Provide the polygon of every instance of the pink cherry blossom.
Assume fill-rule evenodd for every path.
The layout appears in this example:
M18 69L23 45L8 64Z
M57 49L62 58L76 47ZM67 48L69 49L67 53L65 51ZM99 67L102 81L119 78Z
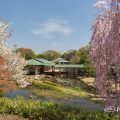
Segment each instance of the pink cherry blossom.
M105 8L100 11L99 12L94 22L93 27L93 32L90 44L90 55L92 59L96 66L96 86L98 89L102 97L104 97L105 100L106 98L106 103L110 105L120 106L120 0L105 0L103 1L99 0L97 4L99 6L103 6L103 2L105 4L107 4L107 9Z

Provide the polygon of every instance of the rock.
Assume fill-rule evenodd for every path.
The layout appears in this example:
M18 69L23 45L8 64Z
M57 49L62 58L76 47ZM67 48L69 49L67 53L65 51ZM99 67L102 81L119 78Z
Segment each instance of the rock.
M25 81L23 84L23 85L20 86L23 88L25 88L31 85L31 84Z

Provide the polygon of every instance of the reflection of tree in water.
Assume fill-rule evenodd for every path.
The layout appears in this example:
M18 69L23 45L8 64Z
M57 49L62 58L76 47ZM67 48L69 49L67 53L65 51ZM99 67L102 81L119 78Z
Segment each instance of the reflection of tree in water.
M5 93L11 91L15 91L17 87L15 83L11 81L5 80L0 80L0 93L4 94Z

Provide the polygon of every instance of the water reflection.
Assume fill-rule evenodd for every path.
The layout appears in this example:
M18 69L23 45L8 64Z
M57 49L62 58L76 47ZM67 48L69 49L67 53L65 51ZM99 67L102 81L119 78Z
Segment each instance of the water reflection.
M25 88L27 89L18 89L15 91L11 91L4 94L4 97L13 98L15 98L19 96L26 98L24 99L29 99L30 97L30 93L29 89Z

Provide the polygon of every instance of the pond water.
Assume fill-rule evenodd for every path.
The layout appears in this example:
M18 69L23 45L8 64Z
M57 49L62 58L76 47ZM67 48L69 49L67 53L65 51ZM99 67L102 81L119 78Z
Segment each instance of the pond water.
M14 90L16 91L11 91L4 94L4 97L13 98L15 98L19 96L24 97L26 99L31 99L30 95L31 96L30 88L23 88L25 89L20 88L18 89ZM73 81L73 79L67 78L58 78L56 79L60 82L65 82L69 83L69 82ZM74 78L74 80L75 80L75 79ZM35 99L36 101L36 98Z
M30 90L28 89L18 89L18 90L11 92L6 93L4 96L12 99L17 97L20 96L25 98L26 99L30 99L39 101L48 102L60 103L66 105L71 106L71 107L87 111L103 111L103 107L99 104L97 104L90 100L81 98L79 97L75 97L67 99L58 99L50 98L46 98L40 97L42 98L38 97L40 98L36 97L32 98L30 97L31 93L30 95Z
M67 99L59 99L49 98L45 98L41 97L41 99L39 96L39 98L31 94L30 89L31 88L26 88L24 89L17 89L16 91L12 91L5 94L4 93L4 97L7 97L12 99L17 97L20 96L25 98L26 99L30 99L39 101L48 102L63 103L61 104L72 106L70 107L85 109L83 110L90 111L103 110L103 108L100 104L96 104L96 103L90 100L81 98L79 97L75 97ZM69 79L62 79L58 78L59 81L61 81L65 82Z
M15 91L11 91L7 93L4 94L4 97L13 98L15 98L19 96L26 98L24 99L29 99L30 97L30 90L26 88L24 89L18 89Z

